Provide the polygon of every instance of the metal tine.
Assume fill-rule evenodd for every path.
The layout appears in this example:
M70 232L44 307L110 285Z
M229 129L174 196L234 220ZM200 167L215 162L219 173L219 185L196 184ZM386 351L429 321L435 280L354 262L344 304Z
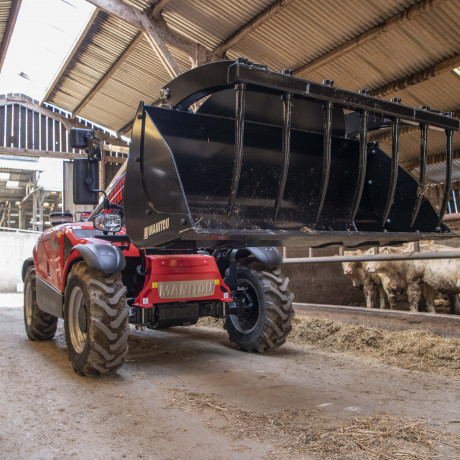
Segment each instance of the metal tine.
M227 219L233 213L241 175L241 171L243 155L244 133L245 106L246 98L246 84L242 83L237 83L235 86L236 99L235 114L235 152L234 161L228 205L227 212Z
M453 143L452 141L453 131L449 130L445 130L446 138L446 178L444 195L443 202L441 207L440 212L438 223L438 227L440 227L442 223L449 200L450 190L451 192L452 172ZM453 118L454 114L449 112L449 113L444 114Z
M360 138L359 155L359 168L358 179L352 203L352 211L350 219L350 223L354 222L360 203L365 181L367 162L367 145L368 123L368 119L369 113L365 109L361 114ZM370 90L364 89L360 89L358 94L368 95Z
M390 183L388 191L387 198L382 219L382 228L386 224L393 202L397 183L398 167L399 145L399 129L400 119L396 117L393 121L392 130L392 163L391 172ZM392 98L391 102L397 103L401 102L401 98Z
M290 156L290 143L292 119L292 94L288 93L283 96L283 122L282 145L282 165L279 186L273 216L273 221L275 221L282 203L284 193L287 180Z
M420 126L421 135L420 146L420 165L419 184L415 203L411 219L410 227L413 227L420 210L421 205L423 201L424 195L423 195L426 182L426 176L427 154L427 141L428 125L422 123ZM428 107L421 107L425 110L428 110Z
M332 128L332 110L333 106L332 102L329 101L324 104L324 135L323 158L323 165L322 178L320 192L320 199L315 221L317 223L321 214L324 204L327 191L330 174L331 162L331 150ZM323 83L328 86L333 86L334 82L331 80L324 80Z

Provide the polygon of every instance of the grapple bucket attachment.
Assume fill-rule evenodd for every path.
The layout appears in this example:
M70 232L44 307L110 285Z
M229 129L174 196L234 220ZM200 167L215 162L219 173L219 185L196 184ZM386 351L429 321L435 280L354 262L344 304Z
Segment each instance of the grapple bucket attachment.
M449 183L452 164L452 133L458 129L458 121L450 115L401 105L398 100L386 101L369 96L365 90L356 93L335 88L330 80L320 84L293 77L291 72L275 73L240 59L205 65L190 71L170 82L162 91L163 107L140 105L133 128L131 149L128 163L124 196L125 217L128 234L137 248L158 247L172 248L306 245L316 247L337 244L353 247L393 243L440 236L450 231L442 222L447 200L438 214L424 196L427 135L429 126L446 131L447 169L446 176ZM398 165L399 126L407 123L419 125L421 130L421 176L418 182ZM393 151L388 155L374 143L368 143L368 130L391 126L393 137Z

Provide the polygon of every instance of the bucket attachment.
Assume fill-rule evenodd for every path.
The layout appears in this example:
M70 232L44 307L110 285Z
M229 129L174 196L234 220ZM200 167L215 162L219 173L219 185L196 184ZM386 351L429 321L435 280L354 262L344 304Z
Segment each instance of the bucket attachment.
M443 236L450 231L442 222L449 194L452 163L452 135L460 125L452 115L402 105L399 100L386 101L369 96L365 89L357 93L336 88L330 80L321 84L297 78L288 70L276 73L242 59L205 64L180 76L162 89L163 107L140 105L133 128L131 149L127 169L124 203L127 232L135 245L140 248L155 246L169 248L268 246L306 245L316 247L336 244L351 247L386 244ZM427 132L430 127L445 130L447 150L446 192L441 212L437 213L423 194L425 183ZM399 127L404 124L419 125L421 132L421 173L419 182L398 165ZM393 138L391 156L368 140L368 131L391 126Z

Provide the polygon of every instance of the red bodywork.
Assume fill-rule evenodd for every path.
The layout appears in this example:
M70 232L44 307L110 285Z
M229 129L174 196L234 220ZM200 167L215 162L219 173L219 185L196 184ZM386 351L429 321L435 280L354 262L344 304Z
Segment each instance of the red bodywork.
M146 255L146 275L144 284L140 292L132 293L135 298L133 306L149 308L156 304L190 300L195 301L208 301L231 302L230 291L223 281L214 258L208 255L180 254L176 255ZM132 244L118 243L113 243L93 237L101 233L94 229L92 222L79 222L56 226L43 232L37 242L33 252L34 262L37 276L62 294L65 290L67 276L72 265L83 258L74 248L77 244L114 244L120 246L127 260L133 259L140 260L139 252ZM111 203L122 205L123 201L124 174L111 184L111 190L108 196ZM190 298L184 298L184 281L203 281L202 295L197 287ZM126 235L125 228L118 235ZM175 292L179 293L177 297L171 297ZM169 295L165 298L165 288ZM164 283L172 283L178 286L169 285ZM210 283L215 287L210 290Z

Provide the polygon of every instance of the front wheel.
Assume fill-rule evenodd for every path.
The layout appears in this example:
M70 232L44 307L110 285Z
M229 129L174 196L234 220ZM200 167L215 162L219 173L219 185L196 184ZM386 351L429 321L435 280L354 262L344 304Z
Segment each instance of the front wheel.
M27 335L30 340L49 340L53 338L56 333L58 318L46 313L39 309L36 299L36 276L34 266L30 266L27 270L24 280L24 322Z
M238 265L237 270L237 285L242 293L239 300L240 314L236 315L230 315L223 326L228 332L230 340L235 343L242 351L251 352L264 352L278 347L285 343L286 339L292 328L291 324L294 314L292 303L294 297L288 288L289 278L283 277L279 268L272 269L260 263L253 263L249 265Z
M84 262L78 262L72 269L65 292L64 327L69 356L75 371L82 375L99 375L111 373L118 369L122 364L128 348L129 325L128 320L129 309L126 300L126 289L123 285L121 278L121 273L106 275L91 268Z

